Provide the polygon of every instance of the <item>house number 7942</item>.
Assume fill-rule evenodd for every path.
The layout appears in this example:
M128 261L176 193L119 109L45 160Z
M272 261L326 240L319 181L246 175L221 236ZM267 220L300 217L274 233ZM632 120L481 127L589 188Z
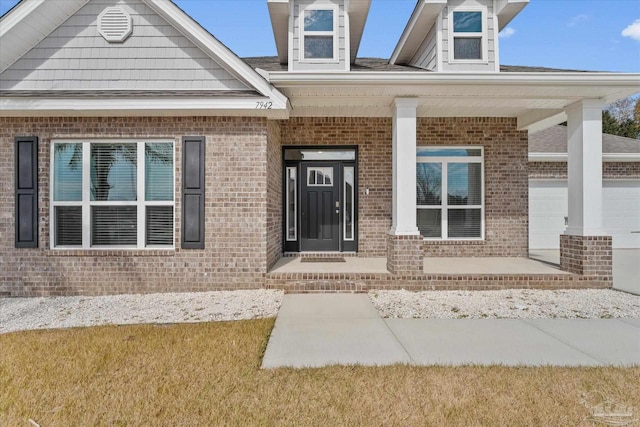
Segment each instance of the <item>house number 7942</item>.
M267 102L259 101L257 102L256 103L256 109L272 109L273 103L271 102Z

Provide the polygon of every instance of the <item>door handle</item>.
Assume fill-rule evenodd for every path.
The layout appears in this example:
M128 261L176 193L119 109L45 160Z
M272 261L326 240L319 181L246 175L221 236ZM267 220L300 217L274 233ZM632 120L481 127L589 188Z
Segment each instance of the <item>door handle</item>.
M335 203L336 210L335 213L338 214L340 213L339 209L340 207L340 203L341 202L337 201Z

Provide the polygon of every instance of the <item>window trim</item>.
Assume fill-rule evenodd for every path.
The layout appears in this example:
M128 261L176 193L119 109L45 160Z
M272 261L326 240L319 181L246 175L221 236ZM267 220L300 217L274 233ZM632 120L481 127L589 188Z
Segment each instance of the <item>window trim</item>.
M421 149L434 149L449 150L453 149L476 150L480 150L480 157L460 157L450 156L432 157L416 156L416 163L442 163L442 180L441 197L442 201L440 205L418 205L416 199L416 209L440 209L442 212L441 219L442 237L437 238L429 237L423 237L424 241L434 242L467 241L484 241L486 236L485 231L486 222L485 219L485 208L486 204L485 195L485 159L483 146L446 146L418 145L416 153ZM449 205L448 198L448 163L477 163L481 165L481 205ZM448 233L448 209L480 209L480 229L481 233L480 237L449 238Z
M77 251L108 250L175 250L176 229L176 140L170 139L151 139L147 140L131 139L51 139L50 146L49 221L49 237L51 250ZM92 201L90 195L91 178L90 174L91 150L91 144L113 144L117 143L137 143L136 189L137 193L136 201L120 201L116 202L102 201ZM91 210L92 206L137 206L137 245L130 245L91 246ZM173 155L173 176L172 189L173 199L169 201L146 201L145 192L145 147L146 143L172 143ZM54 195L55 149L56 144L82 144L82 197L80 201L55 201ZM171 206L173 210L172 246L146 245L146 209L150 206ZM57 246L55 237L57 229L55 213L55 208L61 206L74 206L82 208L82 246Z
M489 64L488 51L488 10L486 6L466 6L457 8L450 8L448 14L448 63L451 64ZM454 12L481 12L482 32L454 32L454 21L453 16ZM481 37L481 47L482 59L455 59L455 38L477 38Z
M286 223L285 230L287 242L296 241L298 240L298 183L299 175L297 166L286 166L286 170L285 185L286 191L285 195L286 199L285 204L285 219ZM293 202L294 211L293 214L293 237L289 236L289 231L291 224L291 218L289 214L289 204ZM290 177L289 172L294 171L295 175L295 179L293 191L293 201L290 200Z
M326 4L328 5L309 5L300 8L299 18L299 56L298 61L302 63L339 63L339 43L338 39L339 33L339 9L338 5ZM333 39L333 56L330 58L305 58L305 36L327 36L331 35ZM305 31L304 26L304 22L305 12L316 10L333 10L333 29L331 32L327 31Z

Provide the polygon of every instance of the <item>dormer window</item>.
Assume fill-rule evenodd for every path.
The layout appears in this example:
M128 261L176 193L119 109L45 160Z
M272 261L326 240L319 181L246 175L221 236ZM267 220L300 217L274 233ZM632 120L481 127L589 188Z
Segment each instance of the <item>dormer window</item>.
M338 12L336 6L329 5L327 6L314 6L303 10L303 24L301 27L301 60L306 62L323 61L338 61L337 48L337 18Z
M455 10L450 15L450 35L449 40L452 47L453 53L450 57L450 61L460 61L469 62L486 61L486 23L484 10Z

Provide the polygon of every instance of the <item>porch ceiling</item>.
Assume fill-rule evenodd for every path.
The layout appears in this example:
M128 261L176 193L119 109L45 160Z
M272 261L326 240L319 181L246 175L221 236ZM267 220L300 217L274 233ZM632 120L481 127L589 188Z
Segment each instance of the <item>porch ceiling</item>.
M289 98L292 107L291 116L348 116L391 117L393 113L393 100L399 97L418 98L418 116L426 117L518 117L520 129L533 129L539 122L551 119L556 122L565 121L564 110L570 105L582 99L590 98L601 99L608 103L640 91L640 74L574 73L497 73L476 75L462 74L440 74L419 72L387 73L364 73L304 74L294 75L272 71L269 75L271 82Z

